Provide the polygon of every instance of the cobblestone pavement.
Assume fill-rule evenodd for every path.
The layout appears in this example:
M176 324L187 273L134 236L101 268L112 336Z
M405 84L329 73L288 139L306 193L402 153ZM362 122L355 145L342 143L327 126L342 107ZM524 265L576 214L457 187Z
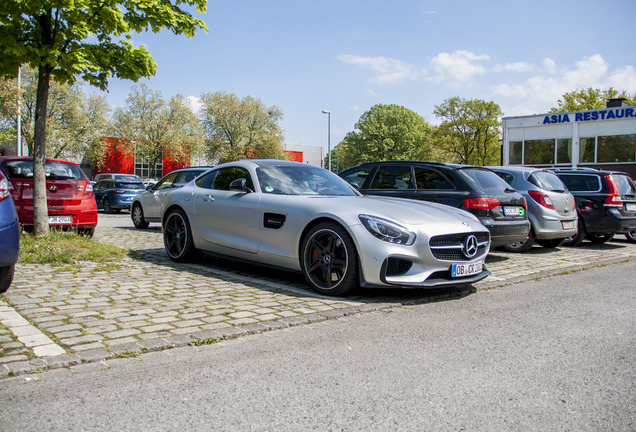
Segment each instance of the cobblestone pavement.
M131 254L119 263L109 266L84 263L72 268L43 265L18 265L12 287L0 299L0 377L38 372L57 367L79 368L84 364L99 362L102 368L108 361L176 347L207 344L224 339L398 306L464 296L482 290L592 267L636 260L636 244L629 244L622 235L603 245L584 244L574 248L545 249L537 246L523 255L496 250L485 261L492 275L471 287L455 290L365 290L345 298L332 298L319 295L309 290L299 275L207 257L194 264L176 264L167 258L163 249L161 231L155 223L148 230L137 230L131 225L127 214L110 216L101 214L94 240L131 249Z

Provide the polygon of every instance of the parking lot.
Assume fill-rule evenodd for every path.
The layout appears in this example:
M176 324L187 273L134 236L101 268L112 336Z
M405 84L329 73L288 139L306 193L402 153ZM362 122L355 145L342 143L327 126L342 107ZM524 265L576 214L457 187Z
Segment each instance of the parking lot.
M81 368L92 364L105 367L114 359L183 346L212 343L218 340L336 318L348 315L418 303L462 298L489 289L503 289L508 284L622 262L636 260L636 245L628 243L622 235L603 245L596 245L586 242L575 248L544 249L539 246L522 255L497 250L491 253L485 263L493 275L471 287L453 290L363 290L345 298L333 298L318 295L308 289L300 275L207 257L194 264L174 264L164 253L160 227L153 223L148 230L138 230L133 227L129 214L107 215L101 213L94 240L131 249L129 256L115 265L103 266L92 263L82 263L72 268L43 265L18 265L13 285L0 301L0 378L61 367Z

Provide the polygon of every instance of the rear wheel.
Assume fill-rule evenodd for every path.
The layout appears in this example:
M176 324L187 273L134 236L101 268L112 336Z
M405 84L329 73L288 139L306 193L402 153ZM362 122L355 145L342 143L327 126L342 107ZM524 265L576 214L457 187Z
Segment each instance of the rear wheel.
M636 231L632 231L625 234L627 240L632 243L636 243Z
M531 228L527 239L523 241L514 242L505 246L505 249L510 252L514 252L519 253L525 252L531 249L535 242L536 236L532 228Z
M586 238L593 243L598 244L599 244L605 243L610 240L614 237L613 233L609 234L588 234Z
M586 231L584 223L579 216L578 223L578 229L577 233L573 236L566 238L563 244L565 246L578 246L585 239L586 235Z
M108 199L109 198L104 198L103 203L103 205L104 213L109 214L113 213L113 210Z
M9 265L11 266L0 267L0 293L3 293L7 291L11 284L13 279L15 265Z
M358 255L353 241L345 229L333 222L325 222L317 225L310 230L303 239L301 249L301 266L303 274L308 284L316 291L322 294L339 296L348 293L356 287L358 282Z
M145 221L144 217L143 210L140 204L136 203L133 206L131 213L131 217L135 227L139 229L144 229L148 227L149 223Z
M187 216L181 209L174 209L169 212L165 219L163 230L164 244L165 249L169 257L173 260L179 262L185 262L193 257L195 250L192 238L192 233Z

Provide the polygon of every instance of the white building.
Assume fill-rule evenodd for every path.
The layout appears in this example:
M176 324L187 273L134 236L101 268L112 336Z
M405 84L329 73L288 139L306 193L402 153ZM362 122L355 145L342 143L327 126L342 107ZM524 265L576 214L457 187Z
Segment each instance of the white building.
M503 132L502 165L523 165L567 167L590 167L628 172L632 177L636 177L636 107L624 105L623 99L614 99L607 102L607 108L603 109L564 113L554 113L514 117L503 117L502 122Z

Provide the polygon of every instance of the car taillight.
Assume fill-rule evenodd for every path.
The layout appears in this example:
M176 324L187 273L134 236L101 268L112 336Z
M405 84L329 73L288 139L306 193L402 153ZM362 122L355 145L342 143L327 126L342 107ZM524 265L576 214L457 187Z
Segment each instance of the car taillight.
M495 198L470 198L464 200L463 203L465 208L469 209L490 210L495 208L500 205L500 201Z
M127 192L123 190L116 190L114 191L113 192L113 193L118 194L123 194Z
M543 192L539 191L529 190L528 193L532 199L542 206L547 208L550 209L554 210L555 208L549 196Z
M9 183L7 179L1 174L0 175L0 200L2 200L6 198L10 195L9 188Z
M605 200L604 205L612 207L622 207L622 200L619 193L615 183L612 175L608 175L607 178L609 189L609 193Z

